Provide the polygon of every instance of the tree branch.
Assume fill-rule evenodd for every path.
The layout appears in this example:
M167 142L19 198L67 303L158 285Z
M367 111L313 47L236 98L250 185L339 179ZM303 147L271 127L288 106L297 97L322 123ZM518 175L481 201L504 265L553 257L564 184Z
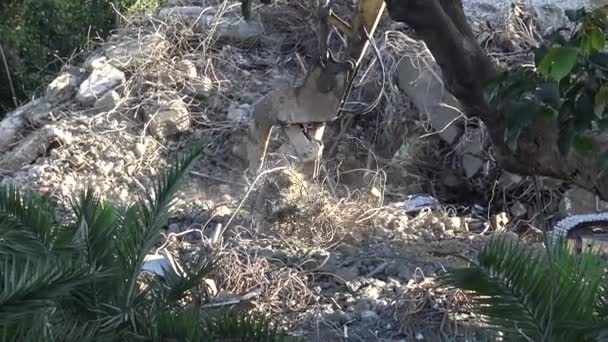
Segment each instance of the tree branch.
M558 123L539 120L520 135L516 151L511 151L504 142L505 124L504 115L489 106L483 95L483 84L497 76L497 68L477 42L471 28L466 20L461 0L385 0L389 15L393 20L405 23L412 27L426 44L441 69L446 87L463 105L466 116L478 116L487 127L498 163L506 170L524 175L532 175L547 176L570 181L597 194L604 200L608 200L608 172L600 172L595 161L608 145L604 137L595 137L597 147L590 156L582 157L573 152L564 156L560 154L558 147Z

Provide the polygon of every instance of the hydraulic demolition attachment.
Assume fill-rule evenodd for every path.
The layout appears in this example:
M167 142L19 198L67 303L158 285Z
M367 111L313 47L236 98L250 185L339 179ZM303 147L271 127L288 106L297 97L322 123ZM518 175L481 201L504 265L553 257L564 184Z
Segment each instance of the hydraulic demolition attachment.
M317 13L317 27L319 50L316 62L308 72L302 84L294 88L284 89L279 88L267 95L255 104L248 132L247 149L250 171L259 172L265 158L272 127L278 125L286 127L285 131L295 151L304 162L314 161L313 177L317 176L319 162L323 147L321 140L326 123L336 120L349 94L361 61L366 53L385 7L384 0L358 0L356 10L350 23L336 15L332 10L333 0L318 0ZM338 61L328 46L331 25L345 35L347 43L345 61ZM251 14L251 0L242 0L242 14L248 21ZM269 4L272 0L260 0L265 4Z

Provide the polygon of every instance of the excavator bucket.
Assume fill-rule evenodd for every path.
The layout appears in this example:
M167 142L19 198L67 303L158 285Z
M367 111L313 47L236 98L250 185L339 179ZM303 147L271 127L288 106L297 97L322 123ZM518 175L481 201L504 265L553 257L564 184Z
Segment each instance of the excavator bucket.
M350 23L340 18L331 11L332 0L322 0L317 13L320 55L317 63L308 72L303 83L297 87L288 89L280 88L270 93L255 104L248 131L247 150L250 171L259 172L266 155L271 128L276 125L289 126L313 126L310 131L298 130L289 127L285 131L296 154L307 150L308 157L299 156L302 162L313 161L318 164L323 146L321 141L325 123L333 121L338 117L340 110L348 95L360 63L368 49L370 42L385 8L384 0L359 0L356 11ZM335 60L327 45L330 24L346 35L348 43L345 62ZM250 14L251 0L242 0L243 14L247 19ZM313 178L317 175L318 165L313 170ZM262 0L263 4L270 0ZM301 146L306 143L310 146Z

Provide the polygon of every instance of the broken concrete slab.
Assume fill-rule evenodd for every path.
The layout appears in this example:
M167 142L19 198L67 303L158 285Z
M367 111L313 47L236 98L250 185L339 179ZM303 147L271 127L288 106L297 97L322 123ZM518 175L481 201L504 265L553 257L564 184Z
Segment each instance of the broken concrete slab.
M560 213L563 217L580 214L586 214L604 211L608 211L608 202L602 201L594 194L581 188L574 186L565 192L564 196L561 201L559 207Z
M126 34L113 36L105 47L105 54L109 64L121 70L137 67L148 60L155 55L164 55L166 51L171 47L164 36L159 33L149 33L151 34L133 35Z
M161 9L158 14L161 19L176 18L185 18L190 20L194 20L194 28L198 31L207 33L212 32L216 38L222 38L240 41L259 38L263 35L263 28L260 22L252 20L248 21L243 20L241 16L216 16L211 9L195 6L176 6Z
M406 56L400 61L397 67L397 75L399 87L411 98L415 105L421 113L426 116L434 130L436 130L443 140L450 144L455 143L458 138L462 133L462 121L458 118L462 116L459 101L445 89L441 79L440 72L430 52L422 50L415 56L410 57Z

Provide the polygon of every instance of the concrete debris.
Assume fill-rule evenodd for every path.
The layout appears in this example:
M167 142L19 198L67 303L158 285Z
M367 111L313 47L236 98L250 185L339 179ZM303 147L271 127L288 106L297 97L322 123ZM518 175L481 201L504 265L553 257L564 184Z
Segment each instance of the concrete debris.
M81 83L76 96L77 100L82 104L87 106L95 103L95 101L102 97L106 92L125 82L125 74L121 71L109 64L104 64L94 69L86 80Z

